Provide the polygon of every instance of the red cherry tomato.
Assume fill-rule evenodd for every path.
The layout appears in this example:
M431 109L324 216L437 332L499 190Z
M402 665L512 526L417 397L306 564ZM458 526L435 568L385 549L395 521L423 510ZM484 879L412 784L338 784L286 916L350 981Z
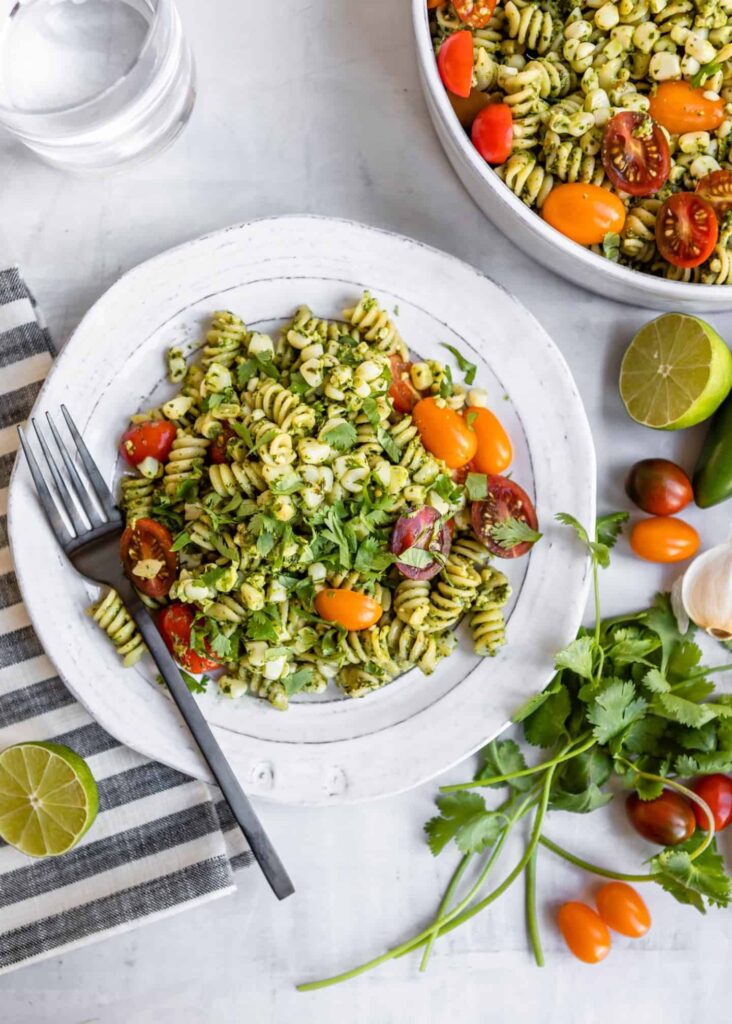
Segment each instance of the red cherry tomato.
M530 541L521 542L510 548L503 547L493 536L493 530L495 526L510 519L514 519L524 523L533 530L537 530L538 524L536 512L531 500L523 489L512 480L501 476L488 476L488 499L473 502L471 509L472 526L476 535L495 556L503 558L515 558L526 554L531 548L534 542Z
M453 0L453 5L456 13L461 20L472 28L477 29L486 27L492 16L498 0Z
M480 154L489 164L496 165L504 163L511 154L513 139L513 121L511 109L506 103L495 103L484 107L477 115L472 123L471 136L473 144Z
M676 463L663 459L645 459L634 464L627 477L625 487L627 495L640 509L652 515L667 516L676 514L689 504L693 497L692 485L686 473Z
M420 397L419 393L412 384L410 374L411 363L403 360L398 355L390 355L390 365L392 380L388 393L397 412L405 413L411 412L414 406Z
M440 571L450 550L452 535L448 523L443 523L437 510L427 505L417 511L398 519L391 534L390 549L393 554L398 556L411 547L435 555L427 564L421 567L398 561L396 567L402 575L410 579L425 580L430 579Z
M316 594L314 604L317 614L325 620L336 623L349 631L359 631L373 626L380 619L383 609L377 601L368 595L351 590L327 588Z
M603 137L602 160L605 171L612 184L620 191L636 196L650 195L658 191L665 183L669 176L671 159L668 142L661 128L646 114L628 111L622 111L614 116L608 123Z
M638 938L646 934L651 925L651 917L646 905L636 890L625 882L613 881L602 886L597 893L595 899L600 916L607 926L614 931L631 938Z
M174 602L160 611L158 618L158 628L170 652L181 667L194 674L200 674L220 667L221 662L208 655L202 655L191 647L191 631L195 618L195 612L191 607L180 602Z
M120 551L125 573L138 590L149 597L158 598L168 593L175 577L177 561L175 553L171 551L172 539L170 532L165 526L152 519L140 518L124 529L120 542ZM158 562L157 572L151 577L138 574L136 568L153 570ZM146 566L139 566L144 562L151 563Z
M660 84L650 96L649 112L652 118L674 135L695 131L711 131L719 127L724 118L724 99L709 100L704 88L696 88L686 81L668 81Z
M478 443L476 434L468 428L464 419L456 412L446 406L438 405L434 397L421 399L414 408L412 414L424 447L439 459L445 462L449 468L456 469L469 463L476 453Z
M701 198L711 205L719 218L732 209L732 172L725 170L717 170L701 178L697 183L695 191Z
M509 437L499 420L491 411L483 407L468 407L465 413L466 421L477 436L477 450L471 464L473 471L495 475L503 473L511 464L513 452Z
M177 432L175 425L167 421L150 421L132 426L123 434L119 450L128 463L132 465L137 465L147 457L151 457L163 462L167 459Z
M221 431L213 440L208 449L208 455L211 463L216 464L222 464L230 461L227 457L227 446L229 441L238 435L229 427L224 425Z
M631 793L626 802L626 809L629 820L639 834L649 841L664 846L674 846L684 842L692 836L696 826L694 813L690 802L671 789L665 789L658 798L648 801L641 800L636 793Z
M635 554L646 561L661 563L671 563L685 560L693 556L699 548L700 540L698 533L692 526L677 518L664 516L657 516L638 521L633 527L630 536L630 545Z
M593 184L569 183L559 185L552 189L541 210L542 217L554 228L580 245L600 244L608 232L621 233L625 222L625 208L619 197L605 188Z
M448 90L459 96L467 98L470 93L473 68L473 49L472 34L468 29L457 32L446 38L440 47L437 57L438 69L443 83Z
M732 779L722 774L713 774L698 779L693 783L692 788L697 795L708 805L714 818L715 826L715 831L719 832L726 828L732 821ZM693 803L693 810L699 829L706 831L709 827L708 819L702 808Z
M573 901L563 904L558 913L558 924L563 937L568 947L575 957L586 963L599 963L610 953L611 939L607 926L598 914L590 907L582 903Z
M676 193L668 198L658 212L655 229L657 246L663 258L676 267L693 268L704 262L710 255L718 239L718 223L712 206L695 193Z

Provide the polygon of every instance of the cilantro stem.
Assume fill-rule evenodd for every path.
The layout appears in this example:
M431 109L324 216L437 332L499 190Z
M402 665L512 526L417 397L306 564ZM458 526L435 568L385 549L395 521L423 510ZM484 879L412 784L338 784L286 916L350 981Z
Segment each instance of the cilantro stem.
M527 926L536 963L540 967L544 966L544 958L536 911L536 879L537 847L535 847L526 865L525 872L525 905Z
M557 845L546 836L542 836L539 840L542 846L576 866L588 872L605 878L632 883L647 882L654 881L656 877L650 874L640 875L627 874L611 871L584 860Z
M693 791L687 787L673 779L649 773L639 769L631 762L623 758L616 759L626 765L640 777L666 785L680 793L688 800L698 805L703 811L707 819L708 826L704 839L693 853L689 855L692 862L704 852L714 839L715 831L715 820L711 810L706 802Z
M591 735L579 748L566 750L553 759L525 769L499 776L473 780L465 783L454 784L440 787L441 792L446 793L466 789L496 785L515 779L533 775L569 760L590 749L596 744L596 739ZM573 745L582 742L588 734L584 734L576 739Z
M457 867L444 894L437 911L437 920L441 919L445 914L453 894L466 869L472 858L473 854L464 854ZM433 946L437 936L437 931L435 928L430 936L424 951L420 965L420 971L423 972L426 970Z

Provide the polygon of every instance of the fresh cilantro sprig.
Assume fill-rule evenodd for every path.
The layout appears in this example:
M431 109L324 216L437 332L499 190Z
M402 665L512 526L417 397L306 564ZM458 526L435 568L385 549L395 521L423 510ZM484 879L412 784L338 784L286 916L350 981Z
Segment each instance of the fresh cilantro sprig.
M447 349L454 357L459 368L464 374L464 380L465 384L470 385L474 382L477 371L476 365L470 362L462 355L458 349L451 345L446 343L441 343L443 347Z
M491 537L502 549L509 550L519 544L526 543L533 544L541 539L542 534L531 527L524 521L512 517L494 525L491 530Z

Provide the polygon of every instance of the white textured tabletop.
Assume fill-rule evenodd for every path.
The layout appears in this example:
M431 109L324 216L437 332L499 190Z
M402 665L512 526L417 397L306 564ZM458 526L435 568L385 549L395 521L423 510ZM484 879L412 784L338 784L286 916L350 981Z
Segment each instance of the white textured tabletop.
M598 453L600 510L626 506L621 484L626 467L639 457L663 455L692 463L701 434L657 435L629 422L617 396L617 371L625 344L651 312L615 304L578 290L532 264L483 218L453 174L432 130L417 81L407 0L296 0L264 6L238 0L180 1L199 69L199 96L190 126L170 151L146 166L105 180L72 178L42 166L11 140L0 139L0 223L58 339L64 340L91 303L125 270L161 250L226 224L283 212L312 212L356 219L416 237L473 263L518 296L549 330L573 369L593 427ZM432 913L455 860L449 852L434 861L422 839L422 823L430 816L436 785L432 782L409 794L372 805L318 811L261 806L263 816L296 882L297 896L278 906L255 870L241 874L238 895L0 978L0 1018L10 1024L105 1022L118 1024L271 1024L443 1024L447 1021L585 1024L591 1021L729 1021L729 958L732 916L716 910L704 918L657 890L647 894L655 925L643 941L617 940L610 958L597 968L584 966L564 952L551 918L560 900L590 895L595 883L544 853L538 868L547 965L542 971L532 966L523 922L521 886L436 947L430 971L420 977L414 959L402 959L347 985L309 995L296 993L293 984L353 965L399 941ZM587 817L554 814L547 831L573 849L623 870L634 870L650 848L627 831L621 808ZM637 562L623 543L602 582L607 612L638 608L675 575ZM703 515L690 513L707 546L726 535L730 506ZM717 329L732 341L732 314L712 318ZM449 774L456 781L466 776L464 766ZM721 843L732 856L730 836Z

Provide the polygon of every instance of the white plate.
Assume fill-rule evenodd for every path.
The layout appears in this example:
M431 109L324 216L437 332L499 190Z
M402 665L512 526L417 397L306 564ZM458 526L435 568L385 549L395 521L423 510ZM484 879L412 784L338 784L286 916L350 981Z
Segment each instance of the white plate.
M322 316L337 316L368 287L391 310L408 344L421 355L451 359L439 342L453 343L479 365L477 383L485 385L515 444L514 475L535 498L545 537L529 557L509 566L516 594L508 625L508 643L494 659L478 660L467 641L428 678L415 670L365 699L351 700L330 692L325 700L302 700L283 715L257 699L205 696L205 711L225 752L249 792L290 803L312 804L360 801L408 789L462 759L503 728L512 712L551 676L553 654L575 635L585 604L589 565L570 531L552 524L553 514L564 509L591 524L595 508L595 457L582 402L563 358L538 323L510 295L466 264L414 241L351 222L306 216L267 219L229 228L164 253L126 274L90 310L57 360L37 401L36 414L68 405L107 481L118 476L116 444L131 412L148 407L150 395L173 392L163 381L165 348L200 337L213 310L227 307L261 328L279 323L304 301ZM96 592L69 568L43 520L25 464L18 464L10 486L10 533L18 578L31 619L48 654L73 693L110 733L144 754L204 779L208 772L147 662L125 671L107 639L83 612Z
M425 0L411 0L420 80L434 127L447 156L461 181L481 210L516 244L531 257L570 281L605 297L659 309L678 311L719 311L732 308L732 287L675 282L618 265L575 243L550 226L511 191L478 153L455 115L439 75L430 33Z

